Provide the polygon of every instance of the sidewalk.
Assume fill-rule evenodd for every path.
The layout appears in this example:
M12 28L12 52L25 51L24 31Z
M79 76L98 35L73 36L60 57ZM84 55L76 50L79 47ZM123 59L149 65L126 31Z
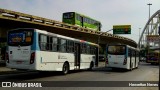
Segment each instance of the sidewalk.
M0 60L0 72L3 72L14 71L13 69L7 68L4 60Z
M98 68L99 67L105 67L105 62L99 62Z
M15 70L5 67L0 67L0 72L6 72L11 71L15 71Z

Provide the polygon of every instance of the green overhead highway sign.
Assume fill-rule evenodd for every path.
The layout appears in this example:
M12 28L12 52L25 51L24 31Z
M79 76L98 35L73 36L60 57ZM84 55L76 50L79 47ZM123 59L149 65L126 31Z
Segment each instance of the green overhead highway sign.
M113 28L113 34L131 34L131 25L114 25Z

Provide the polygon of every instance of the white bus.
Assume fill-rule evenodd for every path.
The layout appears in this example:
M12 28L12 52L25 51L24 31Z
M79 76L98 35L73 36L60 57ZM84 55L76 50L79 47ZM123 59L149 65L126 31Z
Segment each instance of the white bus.
M15 29L8 32L8 45L6 55L6 59L7 59L6 63L7 67L17 69L29 70L48 71L61 71L65 74L67 74L69 70L82 69L88 69L86 68L92 69L95 65L96 53L96 49L98 45L93 43L68 37L52 33L42 30L26 28L18 28L20 29Z
M108 45L107 48L106 53L107 51L106 66L106 67L110 67L114 69L115 68L121 68L129 70L131 70L135 68L138 68L139 60L139 49L126 45Z

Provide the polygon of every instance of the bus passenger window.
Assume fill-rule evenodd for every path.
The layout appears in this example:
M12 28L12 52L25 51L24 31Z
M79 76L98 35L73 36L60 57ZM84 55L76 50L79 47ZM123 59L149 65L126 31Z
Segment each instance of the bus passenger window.
M47 36L47 43L46 50L50 50L50 45L49 36Z
M88 53L87 52L87 48L86 44L82 44L81 46L81 50L83 51L80 51L84 54Z
M58 39L55 37L53 37L52 40L53 40L52 45L52 51L57 51L58 47Z
M67 52L74 52L73 48L74 50L74 42L73 41L69 41L68 39L67 46Z
M66 52L66 40L62 39L60 39L59 50L62 52Z
M40 40L39 45L40 43L40 49L43 50L48 50L46 49L47 47L47 36L43 35L40 35Z
M87 54L90 54L90 47L91 46L87 45Z

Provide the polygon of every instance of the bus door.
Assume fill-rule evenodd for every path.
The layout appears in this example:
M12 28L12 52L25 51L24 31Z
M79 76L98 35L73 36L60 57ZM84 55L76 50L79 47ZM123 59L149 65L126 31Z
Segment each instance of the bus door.
M96 47L95 54L95 66L98 67L99 61L99 49L100 48Z
M75 43L75 69L80 69L80 54L81 56L80 51L80 44L79 43Z
M137 54L139 54L135 51L134 51L135 63L134 69L135 67L136 69L137 63Z
M81 16L80 15L80 20L82 28L84 25L84 20L82 19L85 19Z
M129 65L131 66L129 66L131 70L132 66L132 51L133 50L129 49L129 54L130 64Z

